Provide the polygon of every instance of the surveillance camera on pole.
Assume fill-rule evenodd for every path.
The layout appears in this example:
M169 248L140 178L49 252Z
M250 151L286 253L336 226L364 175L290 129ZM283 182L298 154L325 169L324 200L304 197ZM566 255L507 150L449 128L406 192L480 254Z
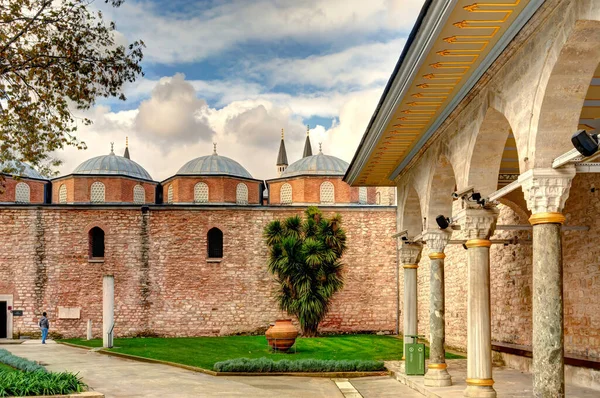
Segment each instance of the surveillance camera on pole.
M582 155L587 157L591 156L597 152L599 148L598 138L598 134L590 134L585 130L579 130L572 136L571 141L576 150Z

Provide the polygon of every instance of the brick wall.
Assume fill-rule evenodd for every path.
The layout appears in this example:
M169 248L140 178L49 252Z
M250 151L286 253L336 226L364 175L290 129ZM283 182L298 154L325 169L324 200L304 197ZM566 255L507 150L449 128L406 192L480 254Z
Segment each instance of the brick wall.
M105 188L105 203L133 203L133 193L135 185L141 185L145 191L145 197L146 203L155 203L155 192L157 183L153 183L120 176L92 176L88 177L84 176L69 176L52 181L52 187L52 203L59 203L59 189L63 184L67 190L67 203L90 203L91 185L95 182L100 182L104 184Z
M209 203L227 203L236 204L236 190L239 183L245 184L248 189L248 204L260 204L260 196L262 193L260 189L261 181L222 176L206 177L184 176L175 176L164 182L164 198L166 203L168 186L173 185L173 203L194 203L194 187L199 182L203 182L207 184L209 189Z
M87 319L93 320L95 336L100 336L102 313L102 275L113 274L115 278L115 332L117 336L132 335L148 331L168 336L228 334L260 331L282 315L272 298L274 282L266 270L267 249L262 240L262 230L269 221L302 212L301 208L226 208L157 206L144 213L138 208L109 209L100 207L53 208L48 206L29 208L4 206L0 210L0 294L13 294L15 309L24 309L24 317L14 317L14 333L38 333L37 320L42 310L49 313L53 331L68 337L85 335ZM344 258L346 287L335 298L330 314L322 324L321 331L393 331L396 323L396 253L392 236L395 230L395 210L390 208L364 209L342 209L334 209L342 215L348 238L348 251ZM95 225L105 230L105 258L103 263L88 262L88 231ZM224 232L224 254L221 262L207 262L206 233L212 227L219 227ZM81 320L56 319L58 306L81 308Z
M280 193L282 185L286 183L291 185L292 189L292 202L300 204L317 204L321 202L320 197L320 187L323 182L327 181L331 182L334 186L335 204L347 204L351 203L358 204L359 200L359 188L351 186L343 181L341 177L313 176L299 176L290 178L273 180L268 182L269 188L269 192L270 204L275 205L281 204L281 200ZM367 187L367 204L376 204L376 187Z
M6 175L3 181L0 176L0 203L5 202L15 202L15 191L17 183L24 183L28 185L30 189L30 203L35 203L39 204L44 202L44 187L46 183L45 181L34 180L25 178L21 178L16 180Z

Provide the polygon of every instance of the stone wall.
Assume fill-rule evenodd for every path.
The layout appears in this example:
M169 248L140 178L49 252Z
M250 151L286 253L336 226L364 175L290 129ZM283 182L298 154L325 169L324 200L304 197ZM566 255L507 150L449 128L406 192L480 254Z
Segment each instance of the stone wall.
M302 208L273 208L153 206L144 214L139 207L106 208L101 206L39 207L5 206L0 208L0 294L13 294L15 308L24 310L24 317L14 317L14 333L38 333L37 320L42 311L47 311L51 320L51 330L66 337L85 336L87 319L92 319L95 337L101 334L102 304L102 275L113 274L115 278L115 335L121 336L151 333L168 336L219 335L262 331L274 320L283 316L272 298L274 283L266 269L267 251L262 238L263 228L269 221L303 212ZM360 331L394 331L396 324L396 254L393 236L395 232L395 210L381 207L369 209L324 209L326 216L338 212L342 215L348 238L348 251L344 258L346 287L336 296L330 313L322 324L321 331L355 332ZM96 225L105 231L105 262L90 262L88 256L88 231ZM219 227L224 233L224 255L220 262L207 261L207 230ZM81 308L81 319L57 319L58 306Z

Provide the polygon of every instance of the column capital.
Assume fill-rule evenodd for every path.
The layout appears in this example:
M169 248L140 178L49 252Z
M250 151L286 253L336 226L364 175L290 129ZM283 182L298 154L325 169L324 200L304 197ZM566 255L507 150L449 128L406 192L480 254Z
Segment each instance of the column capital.
M423 238L428 248L430 253L443 253L446 246L451 236L452 232L444 230L429 230L423 233Z
M545 168L541 168L531 169L519 176L519 180L521 184L527 204L528 209L532 212L533 215L540 213L561 213L568 197L572 180L576 173L575 167L571 165L559 169Z
M471 208L467 207L459 210L454 218L460 226L465 238L469 240L479 239L488 240L494 232L499 212L498 208Z
M400 255L401 264L406 265L414 265L418 264L421 255L422 247L421 243L403 243L400 247L399 251Z

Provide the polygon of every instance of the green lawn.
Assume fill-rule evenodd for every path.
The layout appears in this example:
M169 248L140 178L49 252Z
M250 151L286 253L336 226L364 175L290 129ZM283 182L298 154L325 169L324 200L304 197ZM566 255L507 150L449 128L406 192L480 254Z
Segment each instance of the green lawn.
M272 352L269 347L264 336L235 336L213 337L175 338L135 338L115 339L112 351L184 364L212 370L215 363L224 360L244 357L249 358L256 358L267 357L274 360L283 359L332 359L397 360L401 359L403 348L402 341L392 336L364 335L338 335L315 338L299 338L296 343L297 353L293 354L294 346L289 354ZM102 347L102 340L67 339L62 341L92 347ZM447 353L447 358L460 358L462 357Z

